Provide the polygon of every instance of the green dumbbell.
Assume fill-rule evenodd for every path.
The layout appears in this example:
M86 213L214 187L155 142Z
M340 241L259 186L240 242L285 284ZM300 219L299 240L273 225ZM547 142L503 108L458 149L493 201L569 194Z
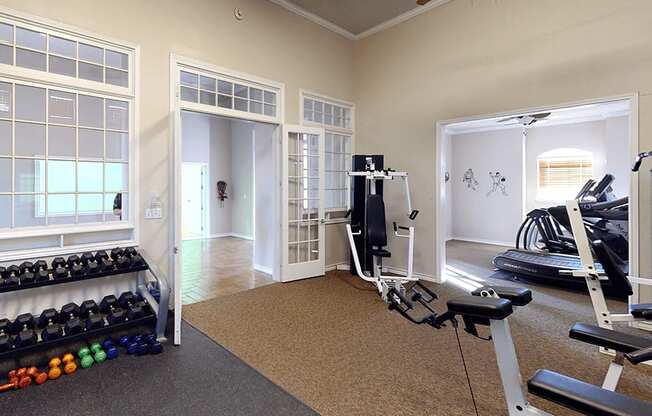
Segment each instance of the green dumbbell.
M106 352L105 352L100 344L96 342L91 345L90 350L93 354L94 361L98 363L100 363L104 362L107 358Z
M90 349L86 347L83 347L83 348L79 350L78 355L81 361L81 364L82 368L89 368L93 365L94 361Z

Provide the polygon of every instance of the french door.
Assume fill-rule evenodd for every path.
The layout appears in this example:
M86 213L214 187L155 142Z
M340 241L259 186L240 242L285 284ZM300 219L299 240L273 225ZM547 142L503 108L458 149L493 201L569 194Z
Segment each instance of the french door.
M283 129L282 156L282 257L281 280L285 282L322 275L325 271L324 210L324 129L290 125L285 125Z

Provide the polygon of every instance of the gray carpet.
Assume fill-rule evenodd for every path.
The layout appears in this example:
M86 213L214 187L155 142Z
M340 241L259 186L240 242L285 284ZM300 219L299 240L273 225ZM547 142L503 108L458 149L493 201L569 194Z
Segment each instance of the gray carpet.
M188 324L184 322L184 345L179 347L166 346L162 355L137 357L124 354L114 361L110 361L42 385L0 394L0 414L19 414L23 416L51 414L60 415L180 415L227 415L231 416L250 415L290 416L317 415L314 411L273 383L225 349Z

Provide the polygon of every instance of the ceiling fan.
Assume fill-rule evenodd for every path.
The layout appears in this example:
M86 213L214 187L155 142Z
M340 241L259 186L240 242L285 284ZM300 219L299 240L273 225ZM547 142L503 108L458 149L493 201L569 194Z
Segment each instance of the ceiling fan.
M499 123L505 123L509 121L516 120L516 123L508 123L511 124L520 124L525 127L530 126L539 121L547 118L552 113L548 112L544 112L546 113L541 113L525 115L519 116L509 117L496 121Z
M429 0L417 0L416 2L417 4L422 6L428 3L429 2L431 1Z

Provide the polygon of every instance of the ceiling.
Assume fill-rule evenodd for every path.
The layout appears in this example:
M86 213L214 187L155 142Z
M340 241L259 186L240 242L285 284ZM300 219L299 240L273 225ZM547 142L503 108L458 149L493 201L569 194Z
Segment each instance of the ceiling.
M555 109L550 111L550 116L533 124L529 128L533 128L565 124L569 124L599 120L603 120L607 118L628 115L630 112L629 100L618 100L608 102ZM446 126L446 132L453 135L458 134L465 134L486 131L500 130L517 128L522 129L523 127L518 120L499 121L511 116L497 117L468 121L451 124ZM521 114L514 114L515 117Z
M270 0L285 8L350 38L355 38L378 31L384 28L400 22L448 1L449 0L433 0L425 6L416 5L416 0Z

